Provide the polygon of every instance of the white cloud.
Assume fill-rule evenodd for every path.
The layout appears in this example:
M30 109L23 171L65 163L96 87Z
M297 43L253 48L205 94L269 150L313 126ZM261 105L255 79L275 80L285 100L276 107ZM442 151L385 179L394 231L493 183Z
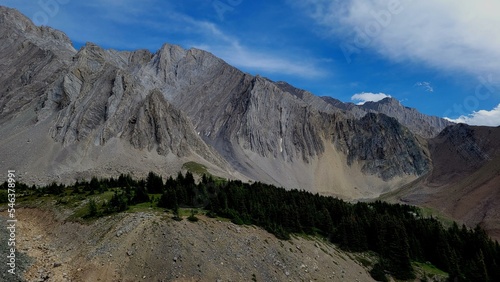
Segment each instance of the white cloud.
M384 56L396 61L407 60L421 62L436 68L454 71L465 72L475 75L493 74L496 78L496 82L500 82L500 70L497 65L500 59L500 20L498 13L500 9L500 2L493 0L479 0L475 1L461 0L444 0L440 1L426 0L374 0L370 1L360 0L335 1L327 0L306 0L296 1L290 0L303 9L318 25L323 27L327 35L343 38L343 43L355 48L347 52L362 52L366 48L374 49Z
M363 92L353 95L351 98L351 100L356 101L360 101L356 104L361 105L362 105L367 102L376 102L381 100L385 98L391 97L391 96L384 93L375 93L367 92Z
M422 81L424 82L419 82L415 83L415 86L421 87L425 89L425 91L430 92L434 92L434 90L430 82L428 82Z
M500 126L500 104L490 111L485 110L481 110L473 113L467 116L461 116L456 119L444 118L450 121L458 123L465 123L471 125L494 126Z

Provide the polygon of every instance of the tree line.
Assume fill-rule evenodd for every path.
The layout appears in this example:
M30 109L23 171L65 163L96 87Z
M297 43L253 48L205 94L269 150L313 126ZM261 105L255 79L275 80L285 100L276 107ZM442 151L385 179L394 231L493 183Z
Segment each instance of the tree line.
M175 214L179 208L204 208L209 216L219 216L228 218L236 224L251 224L259 226L281 239L289 239L291 234L306 234L324 236L345 250L356 252L374 251L380 258L371 271L372 276L378 281L387 281L386 273L401 280L413 279L415 275L411 262L416 261L425 263L429 262L448 273L450 281L500 281L500 247L498 243L491 240L479 226L471 230L464 225L459 226L455 223L447 229L435 218L424 218L417 207L399 204L390 204L379 201L368 203L349 203L339 199L315 194L301 190L287 190L258 182L250 184L235 180L219 180L205 174L198 183L191 172L165 179L154 173L149 173L146 179L137 180L128 175L121 175L117 178L98 179L93 177L90 181L78 181L73 185L52 184L40 187L17 185L24 193L40 195L47 194L59 195L68 190L74 193L87 194L101 193L115 187L111 200L102 206L103 214L124 211L131 205L144 202L152 202L159 207L173 210ZM153 200L152 194L162 195Z

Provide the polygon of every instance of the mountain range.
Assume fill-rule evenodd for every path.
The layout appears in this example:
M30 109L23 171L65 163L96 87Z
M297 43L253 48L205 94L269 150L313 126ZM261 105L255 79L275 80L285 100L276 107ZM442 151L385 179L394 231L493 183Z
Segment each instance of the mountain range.
M0 168L4 170L16 168L22 182L42 184L54 181L70 183L93 176L116 176L122 173L144 176L150 171L163 175L177 173L185 163L194 162L207 167L209 172L220 177L269 183L291 189L296 188L352 200L373 199L385 194L392 200L430 206L469 224L482 223L491 234L500 237L499 193L500 157L500 128L473 127L422 114L392 98L360 105L342 102L331 97L320 97L284 82L275 82L267 78L242 72L208 52L193 48L188 50L167 43L154 53L147 50L125 51L107 50L89 42L77 51L65 34L49 27L38 27L16 10L0 6Z

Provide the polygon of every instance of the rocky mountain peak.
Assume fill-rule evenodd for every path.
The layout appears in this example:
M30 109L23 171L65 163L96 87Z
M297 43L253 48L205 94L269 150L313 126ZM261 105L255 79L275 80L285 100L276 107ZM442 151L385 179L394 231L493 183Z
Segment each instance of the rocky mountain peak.
M28 18L15 9L10 8L2 6L0 6L0 24L13 28L13 30L23 32L29 32L34 30L34 25L29 18Z
M307 91L303 90L304 89L299 89L295 87L284 81L279 81L275 83L282 91L287 92L295 96L300 99L303 99L306 94Z
M471 166L479 166L489 159L488 155L483 147L484 140L478 139L474 127L461 123L460 124L449 126L444 129L433 141L436 143L447 144L456 151L455 155L463 160L466 167Z
M60 56L71 56L76 52L69 37L64 33L58 30L45 26L38 27L28 18L15 9L0 6L0 37L3 40L8 40L12 43L20 37L24 38L43 49L56 52Z
M363 107L366 108L375 108L379 105L388 105L396 107L400 107L402 106L399 100L396 99L391 97L387 97L377 102L369 101L363 104Z
M396 118L399 122L407 127L415 133L425 138L430 138L434 137L438 134L447 126L448 126L454 123L438 117L425 115L417 111L416 109L403 106L397 99L388 97L376 102L367 102L362 105L356 106L367 112L374 112L381 113Z

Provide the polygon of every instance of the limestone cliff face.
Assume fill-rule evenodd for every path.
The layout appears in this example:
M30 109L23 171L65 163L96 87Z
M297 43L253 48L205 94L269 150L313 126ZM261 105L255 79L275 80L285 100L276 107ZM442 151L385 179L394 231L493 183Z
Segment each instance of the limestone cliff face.
M431 138L437 136L444 128L453 124L453 123L442 118L424 115L413 108L404 107L400 102L393 98L386 98L377 102L367 102L359 107L367 112L375 112L384 114L397 119L402 124L406 126L415 133L426 138Z
M62 70L66 67L69 56L76 52L68 39L63 33L47 27L35 27L30 20L16 11L8 8L0 7L0 31L1 57L0 66L2 73L0 77L0 84L2 88L0 98L0 122L3 122L28 108L31 103L36 102L40 107L43 102L43 92L47 85L55 81L61 74Z
M428 153L424 150L425 144L395 119L381 114L368 113L362 118L353 122L341 122L336 124L336 130L337 134L334 138L340 149L347 154L348 163L351 164L356 161L364 161L362 168L363 172L375 174L386 181L396 176L405 175L421 175L427 172L430 168L430 159Z
M290 188L298 188L349 197L372 197L383 191L389 190L426 172L430 164L425 142L393 118L380 114L367 114L368 110L352 105L333 104L306 91L301 91L283 82L276 83L265 78L242 72L209 53L198 49L185 50L178 46L166 44L155 53L144 50L121 52L103 49L90 42L76 52L64 34L47 28L38 28L14 10L1 8L0 37L8 39L0 42L1 69L5 70L0 77L0 126L21 132L19 136L28 136L28 132L35 132L21 148L42 144L54 149L41 151L37 157L41 163L47 160L53 163L71 163L71 169L64 170L70 178L80 170L93 171L92 166L102 166L108 171L117 171L125 167L131 169L153 169L160 173L174 173L180 166L172 166L170 171L159 169L172 163L193 160L212 165L213 170L223 175L268 182ZM0 140L0 152L12 160L6 149L13 141L6 137ZM56 174L53 167L38 165L34 174ZM103 154L104 148L113 148L113 153ZM138 156L143 156L144 163L136 165ZM35 167L27 166L26 169L35 171ZM146 167L147 162L155 164Z
M192 150L219 165L223 164L217 159L211 159L211 150L203 142L195 132L193 127L188 119L178 110L165 100L161 92L157 90L153 90L143 101L139 103L133 114L129 119L127 129L125 136L135 148L141 149L146 148L149 150L156 148L157 153L164 156L170 152L180 157L188 157L191 150Z

